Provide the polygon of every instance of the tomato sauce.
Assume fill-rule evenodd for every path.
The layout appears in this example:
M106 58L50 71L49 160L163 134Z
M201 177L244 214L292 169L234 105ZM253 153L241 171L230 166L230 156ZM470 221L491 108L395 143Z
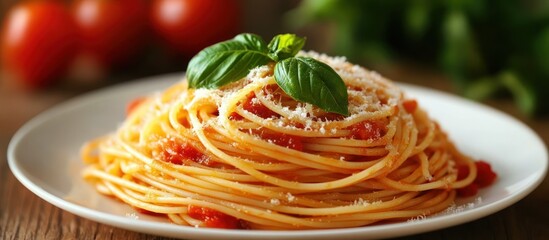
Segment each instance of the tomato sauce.
M229 120L240 121L238 120L243 120L244 118L242 116L235 112L231 113L229 116Z
M469 197L474 196L478 194L479 188L477 184L473 183L462 188L457 189L457 195L461 197Z
M207 165L213 164L209 157L203 154L190 144L184 141L177 138L171 137L173 138L165 138L158 141L157 146L155 157L156 157L163 161L179 165L183 164L187 161L191 161L202 164Z
M482 161L478 161L476 162L475 162L477 169L477 176L474 182L482 188L490 185L496 180L497 176L497 174L492 170L491 165L486 162Z
M241 229L245 227L240 220L234 217L210 208L194 206L195 205L188 205L188 215L193 218L199 220L203 221L206 227L214 228L233 229Z
M291 135L280 133L268 132L264 131L260 131L259 136L263 139L267 140L277 145L285 147L296 150L301 151L304 149L304 146L302 137Z
M468 197L473 196L477 194L480 188L486 187L492 184L496 179L497 175L491 168L490 164L486 162L482 161L476 161L475 164L477 168L477 175L475 179L471 184L457 190L458 196L463 197ZM465 178L469 175L469 169L466 165L458 166L458 174L457 179L461 180Z
M242 104L242 108L247 111L250 112L255 115L265 119L270 118L280 117L280 115L263 105L256 97L254 93L251 93L248 97ZM230 120L243 120L242 116L235 112L228 116Z
M403 106L405 110L409 113L414 113L417 108L418 104L416 100L406 100L403 102Z
M361 122L350 126L349 128L351 131L351 138L355 139L364 140L376 140L380 138L383 136L386 130L386 125L380 121L374 121L366 120L368 121Z
M255 94L252 93L250 97L249 96L245 102L244 101L242 106L244 110L248 111L260 117L265 119L270 118L279 117L280 115L266 107L256 98Z

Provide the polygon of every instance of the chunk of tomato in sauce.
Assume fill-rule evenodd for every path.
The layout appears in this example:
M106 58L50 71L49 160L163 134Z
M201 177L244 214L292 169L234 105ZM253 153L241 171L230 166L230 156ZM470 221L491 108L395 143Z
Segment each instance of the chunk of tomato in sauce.
M457 180L460 180L464 179L469 175L470 171L469 167L466 165L459 165L457 168Z
M279 117L280 115L266 107L256 98L254 93L251 93L247 98L242 104L242 108L247 111L250 112L255 115L265 119ZM229 115L229 119L232 120L241 120L245 119L242 116L235 112L234 112Z
M403 106L405 110L409 113L414 113L416 110L418 106L418 104L416 100L410 99L412 100L406 100L403 102Z
M471 197L476 195L477 193L478 195L479 188L477 184L473 183L462 188L457 189L457 195L461 197Z
M213 161L210 161L209 157L205 155L190 144L178 138L172 137L164 138L159 140L156 145L155 157L159 158L160 160L174 164L181 165L187 161L191 161L202 164L207 165L211 165Z
M482 161L476 161L475 165L477 169L477 175L475 179L471 184L466 186L463 188L457 189L458 196L463 197L468 197L473 196L477 194L479 189L486 187L490 185L494 182L497 177L497 175L491 168L490 164L486 162ZM458 172L457 173L457 180L461 180L465 178L469 175L469 167L465 165L461 165L457 167Z
M480 188L486 187L490 185L494 182L497 177L497 175L492 169L490 164L486 162L482 161L476 161L475 164L477 168L477 177L475 178L475 182Z
M281 116L264 105L256 98L255 93L254 95L253 93L248 96L247 100L242 103L242 108L247 111L253 113L253 114L265 119L278 117Z
M351 132L351 138L355 139L364 140L376 140L382 137L386 130L386 125L384 124L380 121L372 121L369 120L354 124L349 127Z
M259 135L261 138L280 146L281 146L300 151L304 150L304 146L302 137L291 135L280 133L269 132L263 131L259 131Z
M188 205L188 215L193 218L204 222L205 226L211 228L235 229L239 229L244 228L240 220L234 217L221 212L210 208L202 207L192 205Z
M237 121L245 119L242 116L235 112L231 113L229 116L229 120L233 120Z

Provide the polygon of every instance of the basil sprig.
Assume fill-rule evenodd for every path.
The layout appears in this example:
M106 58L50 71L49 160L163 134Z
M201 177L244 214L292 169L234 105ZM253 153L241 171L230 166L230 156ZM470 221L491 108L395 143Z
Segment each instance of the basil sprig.
M268 45L258 35L245 33L241 34L230 40L218 43L204 49L190 60L187 70L187 76L190 88L206 88L210 89L217 88L245 77L251 69L264 65L270 62L275 62L274 75L275 80L283 91L296 100L312 104L326 111L349 116L348 105L347 89L341 77L328 65L310 57L299 57L295 56L305 44L305 39L292 34L281 34L274 37Z

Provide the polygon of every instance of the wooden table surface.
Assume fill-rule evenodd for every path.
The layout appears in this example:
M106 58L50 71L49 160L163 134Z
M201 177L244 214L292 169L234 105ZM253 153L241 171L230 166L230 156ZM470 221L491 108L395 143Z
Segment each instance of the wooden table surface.
M15 89L0 81L0 239L8 240L15 239L166 239L161 237L133 232L98 223L72 214L57 208L36 196L19 183L8 168L6 152L10 138L25 122L40 112L74 95L79 91L69 90L51 90L40 92L29 93ZM519 202L494 214L469 223L432 232L406 237L409 239L549 239L549 181L546 177L543 182L535 191ZM515 116L535 130L543 139L546 145L549 141L549 118L528 119L521 116L509 100L497 100L487 104ZM448 90L450 85L438 75L434 75L427 73L410 73L397 70L388 75L395 79L404 79L413 83L439 89Z

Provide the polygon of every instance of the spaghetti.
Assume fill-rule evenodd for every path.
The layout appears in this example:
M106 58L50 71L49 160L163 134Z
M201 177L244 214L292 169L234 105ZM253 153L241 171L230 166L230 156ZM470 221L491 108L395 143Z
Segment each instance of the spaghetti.
M184 79L163 92L143 99L135 108L116 132L86 143L82 150L82 157L88 165L82 175L94 184L99 192L113 196L140 210L166 215L176 224L204 227L265 229L307 229L340 228L363 226L378 222L398 221L439 212L453 204L457 189L468 186L475 180L477 173L475 162L458 151L441 129L418 105L415 100L407 98L397 86L375 73L347 62L344 58L335 58L313 52L301 53L331 66L342 78L347 86L350 116L345 116L325 112L310 104L294 101L275 84L272 65L265 65L252 70L245 78L217 89L189 89ZM458 166L466 169L467 174L458 177Z

